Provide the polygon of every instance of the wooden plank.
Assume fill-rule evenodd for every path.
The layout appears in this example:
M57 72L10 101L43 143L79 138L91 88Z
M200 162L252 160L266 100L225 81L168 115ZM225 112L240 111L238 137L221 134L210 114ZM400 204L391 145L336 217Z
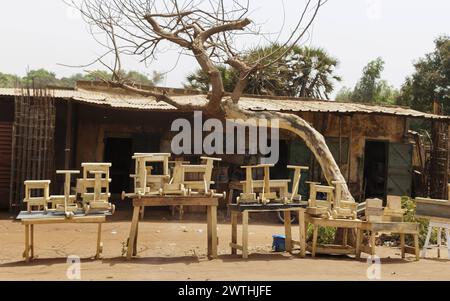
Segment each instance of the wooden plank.
M418 232L419 230L419 224L417 223L399 222L365 222L360 226L363 230L379 232L402 233L409 234L413 234Z
M106 222L106 217L104 216L91 216L79 217L75 217L71 219L68 219L64 217L57 217L38 219L24 219L20 222L24 225L28 225L49 224L56 224L87 223L102 223Z
M349 255L356 254L356 252L355 248L350 247L346 247L335 245L318 245L316 249L316 254L330 254L343 255L347 254Z
M193 197L171 196L169 197L146 197L139 199L133 199L133 206L140 206L138 207L145 206L149 207L152 206L219 206L219 198L203 197Z
M337 219L327 219L317 218L309 216L308 219L311 224L325 227L344 228L356 228L361 227L363 221L359 220L355 220Z
M100 259L101 258L102 250L102 244L101 240L102 232L102 225L100 222L98 225L97 242L96 256L95 257L96 259Z

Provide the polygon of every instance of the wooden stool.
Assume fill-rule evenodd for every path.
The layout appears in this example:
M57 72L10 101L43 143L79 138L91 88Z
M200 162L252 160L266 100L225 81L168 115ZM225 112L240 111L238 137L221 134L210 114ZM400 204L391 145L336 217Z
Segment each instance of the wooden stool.
M294 171L294 180L292 188L292 190L289 201L292 202L297 201L301 201L301 196L302 195L298 194L299 190L299 186L301 182L301 174L302 170L309 170L309 167L299 166L288 165L287 168L289 169L293 169Z
M436 221L430 220L429 227L428 225L428 230L424 246L423 247L421 257L425 259L426 255L427 249L429 246L431 235L433 228L437 228L437 244L438 258L440 258L440 248L442 245L442 229L446 230L445 231L448 251L448 256L450 260L450 221L446 222L442 221Z
M24 182L25 188L25 197L23 202L27 204L27 210L30 214L32 211L32 206L38 206L38 211L42 208L46 213L48 209L48 204L50 201L50 186L51 180L29 180ZM31 194L32 190L40 190L44 195L40 197L32 197Z

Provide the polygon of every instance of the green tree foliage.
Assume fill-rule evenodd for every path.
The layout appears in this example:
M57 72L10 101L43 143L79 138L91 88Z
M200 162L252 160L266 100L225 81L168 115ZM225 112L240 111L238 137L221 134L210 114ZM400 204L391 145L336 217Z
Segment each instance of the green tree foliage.
M13 87L17 86L21 81L21 79L17 76L16 75L1 73L0 71L0 88L4 88Z
M380 57L372 61L371 61L364 67L362 76L353 90L345 87L340 91L336 97L336 100L343 101L350 101L362 103L380 103L395 104L399 92L386 81L381 79L381 74L384 69L385 62Z
M444 113L450 115L450 36L443 36L435 39L435 50L419 60L414 64L415 70L414 74L407 78L401 89L400 95L397 102L402 105L406 105L418 110L427 112L431 112L433 101L438 101L443 105Z
M244 92L246 94L287 96L300 97L329 98L329 94L333 91L335 82L341 80L340 76L335 75L335 69L338 64L337 60L329 55L322 49L318 48L298 47L294 47L294 49L286 54L283 58L276 63L255 73L250 76L248 85ZM209 91L209 81L207 76L200 70L188 75L185 87L205 91ZM277 45L258 48L249 52L244 58L249 65L269 55L275 51L281 53L286 50ZM231 69L224 66L218 66L221 73L226 92L231 92L237 80L237 74ZM268 63L263 59L260 64Z
M111 78L111 73L106 71L98 70L85 74L78 73L68 77L57 78L55 73L49 71L44 69L29 70L26 75L22 78L16 75L0 73L0 87L5 88L9 88L21 86L34 87L74 87L77 81L97 81ZM163 79L163 75L158 72L153 72L151 78L144 74L134 71L123 72L123 78L134 83L143 85L154 86L160 83Z

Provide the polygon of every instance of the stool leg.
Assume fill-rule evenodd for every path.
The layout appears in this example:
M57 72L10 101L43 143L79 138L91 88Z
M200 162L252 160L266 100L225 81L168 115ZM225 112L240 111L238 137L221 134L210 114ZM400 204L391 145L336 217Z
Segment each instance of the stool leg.
M440 250L442 243L442 228L439 227L437 231L437 241L438 249L437 247L438 258L440 258Z
M402 233L400 235L400 242L401 254L401 258L405 258L405 235L406 234Z
M446 235L446 240L447 242L448 254L450 260L450 229L448 228L445 229Z
M286 240L285 238L285 243L286 251L288 252L292 252L292 236L291 229L292 231L291 222L291 212L289 211L285 211L284 214L284 218L285 234Z
M233 211L231 213L231 222L232 230L231 237L231 241L235 246L237 243L237 229L238 213ZM231 253L232 255L236 255L238 250L233 247L231 247Z
M423 258L427 257L426 256L427 249L429 245L430 240L432 231L432 226L430 222L429 226L425 242L423 247L422 254L421 253L422 257Z
M373 231L371 231L370 241L371 247L371 255L373 256L375 255L376 239L376 233Z
M356 259L360 259L361 255L361 248L362 230L359 228L357 228L356 241Z
M317 246L318 234L319 226L317 225L313 225L313 233L312 250L312 257L315 257L316 255Z
M242 252L243 254L243 258L246 259L248 258L248 218L249 214L248 211L244 211L242 214L242 238L243 242L242 245L243 249Z
M419 240L418 234L415 234L414 237L415 250L416 260L418 261L420 259L420 255Z

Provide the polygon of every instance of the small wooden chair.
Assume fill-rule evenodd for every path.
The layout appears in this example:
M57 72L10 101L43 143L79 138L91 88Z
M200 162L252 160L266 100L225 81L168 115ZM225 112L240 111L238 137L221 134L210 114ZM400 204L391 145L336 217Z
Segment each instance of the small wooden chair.
M80 173L80 171L70 170L59 170L55 172L60 175L65 175L64 190L64 195L60 196L61 195L51 196L50 195L50 199L52 204L52 209L57 212L63 212L67 218L72 218L76 212L79 208L76 201L76 195L70 195L71 191L71 186L70 182L71 180L71 176Z
M318 216L327 218L331 217L333 194L335 189L334 187L321 185L317 182L307 182L310 186L310 195L308 203L307 213L313 216ZM326 200L317 200L317 193L326 193Z
M243 203L258 203L258 199L256 193L254 192L253 179L253 169L257 168L257 166L241 166L241 168L246 170L246 180L240 183L243 184L243 194L242 192L238 198L237 196L237 202L238 204Z
M110 203L109 202L110 195L109 191L109 187L110 179L104 180L106 179L102 177L106 174L104 171L94 171L89 172L94 175L94 193L85 195L86 199L88 199L85 204L84 207L86 214L90 214L91 210L100 211L109 211L114 215L115 209L115 205ZM103 189L107 190L104 193Z
M33 207L37 207L38 211L42 210L47 213L48 209L48 204L50 201L50 188L51 180L29 180L24 182L25 188L25 197L23 202L27 204L27 209L28 213L32 212ZM41 191L43 196L36 197L32 197L32 191Z
M298 192L299 192L299 188L301 181L301 172L304 171L309 170L309 167L301 166L288 165L287 168L289 169L293 169L294 171L294 179L290 196L286 196L289 200L290 204L291 203L295 201L301 201L302 197Z
M176 195L187 196L188 192L184 184L184 166L190 163L186 161L173 161L168 163L173 165L171 178L169 182L164 184L160 191L160 195ZM182 210L180 207L180 219L182 215Z
M335 185L335 192L334 196L332 214L333 218L338 219L357 219L357 203L353 201L347 200L342 200L342 186L346 183L342 181L332 181L332 184Z
M188 188L188 195L202 194L204 195L222 197L226 196L223 194L217 194L215 190L211 189L211 187L214 183L212 180L212 173L214 166L214 162L219 162L223 160L219 158L204 157L200 158L206 163L199 165L181 165L183 172L183 183L187 190ZM196 173L203 174L203 180L197 181L190 181L186 180L186 173Z

